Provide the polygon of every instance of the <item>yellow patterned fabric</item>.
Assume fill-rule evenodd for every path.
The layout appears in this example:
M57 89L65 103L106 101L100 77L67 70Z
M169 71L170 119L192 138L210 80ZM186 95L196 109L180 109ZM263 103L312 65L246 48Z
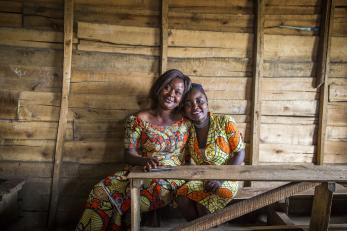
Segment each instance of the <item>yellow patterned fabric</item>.
M210 113L209 115L210 119L210 125L205 151L202 153L199 146L196 134L195 128L192 126L188 143L188 150L192 165L227 165L236 152L242 150L245 146L241 134L237 128L234 120L231 116L225 115L218 115ZM224 181L219 189L214 193L204 191L204 181L189 181L177 190L177 196L184 196L199 203L207 208L211 213L223 208L229 203L236 194L238 189L238 181Z

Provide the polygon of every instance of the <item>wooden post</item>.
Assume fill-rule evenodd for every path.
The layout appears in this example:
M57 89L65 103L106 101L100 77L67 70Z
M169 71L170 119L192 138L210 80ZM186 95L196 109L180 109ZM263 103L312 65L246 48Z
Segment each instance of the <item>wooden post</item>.
M333 193L335 190L335 183L327 183L325 182L315 188L315 193L314 198L311 215L310 226L310 231L327 231L328 229L330 217L331 208Z
M168 48L168 0L162 0L161 11L161 55L160 70L160 74L162 74L167 70L167 66Z
M131 179L130 186L131 184L131 223L132 225L131 230L135 231L139 231L140 229L141 214L140 207L140 188L142 184L142 180L136 179Z
M260 98L261 88L261 81L263 74L263 60L264 38L264 30L263 32L264 24L264 0L256 0L256 20L255 24L256 32L255 30L253 57L254 64L252 86L252 126L250 162L251 165L256 165L259 160L259 146L260 126L261 108L260 104L261 96Z
M53 170L53 177L51 187L51 193L49 211L48 219L48 223L49 227L54 226L57 208L59 196L59 186L61 165L63 157L63 147L65 134L66 130L68 110L68 100L70 88L71 69L72 57L73 28L73 8L74 4L73 0L65 0L64 7L64 50L63 73L63 77L62 92L60 113L59 122L57 133L57 137L55 149L54 163Z
M321 87L320 88L319 118L318 142L317 143L317 157L316 164L321 165L324 163L324 152L326 136L327 118L328 94L328 85L329 59L330 52L331 34L332 29L333 25L334 14L335 2L334 0L327 0L322 2L323 3L322 10L322 16L320 36L320 42L318 51L319 55L317 65L317 88Z
M208 229L225 222L261 208L293 195L300 192L307 190L320 184L319 183L309 182L303 182L299 183L291 183L279 187L264 193L256 196L247 200L241 201L231 205L219 211L202 217L183 225L181 225L171 230L180 231L195 231L204 230Z

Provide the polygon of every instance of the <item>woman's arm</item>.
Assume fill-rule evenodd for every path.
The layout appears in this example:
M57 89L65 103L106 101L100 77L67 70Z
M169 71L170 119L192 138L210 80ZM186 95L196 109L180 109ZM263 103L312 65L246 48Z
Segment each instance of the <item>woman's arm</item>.
M244 163L245 153L245 149L241 149L240 151L234 153L234 155L230 160L228 164L229 165L239 165L243 163Z
M143 157L137 153L136 149L130 148L131 149L126 149L125 152L124 158L125 162L131 165L145 166L144 167L144 168L146 171L150 171L150 169L155 168L160 165L158 159L150 157Z

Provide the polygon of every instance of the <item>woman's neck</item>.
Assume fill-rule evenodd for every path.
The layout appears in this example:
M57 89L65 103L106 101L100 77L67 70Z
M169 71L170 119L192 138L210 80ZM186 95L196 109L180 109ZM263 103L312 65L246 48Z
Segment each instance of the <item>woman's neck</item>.
M204 120L200 121L194 121L194 125L195 127L200 129L208 127L209 123L209 117L207 116Z
M172 124L177 118L176 119L177 115L174 112L174 110L163 110L160 108L158 108L154 110L154 112L157 122L159 122L161 124Z

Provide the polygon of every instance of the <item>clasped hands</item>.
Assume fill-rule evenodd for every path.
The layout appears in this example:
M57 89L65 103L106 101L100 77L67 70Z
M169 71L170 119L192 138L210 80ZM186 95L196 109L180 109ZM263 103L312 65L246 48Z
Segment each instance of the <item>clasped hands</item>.
M147 172L151 171L151 169L154 169L158 167L158 166L162 166L162 164L160 163L158 158L154 157L146 157L144 160L144 171Z
M152 170L150 169L154 169L158 167L163 165L160 163L158 158L154 157L146 157L144 161L144 171L147 172ZM204 182L204 190L207 192L216 192L221 186L223 182L222 181L214 180L209 180Z

